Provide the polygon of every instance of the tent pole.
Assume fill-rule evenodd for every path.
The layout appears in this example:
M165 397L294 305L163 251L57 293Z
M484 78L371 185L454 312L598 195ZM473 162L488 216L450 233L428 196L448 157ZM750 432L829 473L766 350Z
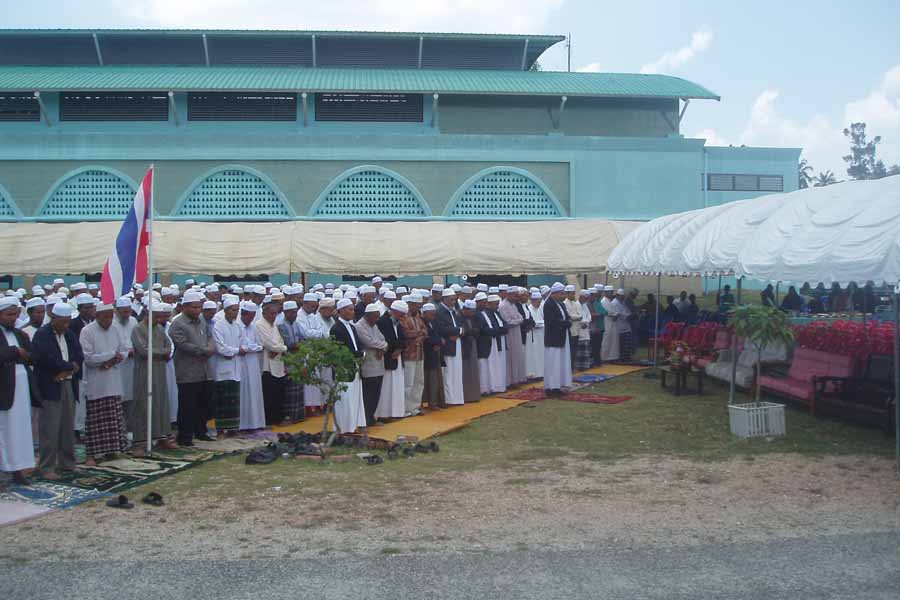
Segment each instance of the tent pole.
M658 353L659 347L658 342L658 338L660 334L659 327L659 317L661 297L661 274L657 274L657 294L655 306L655 316L654 329L655 333L654 340L654 367L658 367Z
M733 335L732 348L732 363L730 383L729 394L729 404L734 404L735 400L736 374L736 368L738 360L737 343L737 335ZM737 278L737 291L736 306L740 306L742 283L742 278Z
M894 311L894 341L893 353L894 371L895 433L895 442L896 464L898 472L900 472L900 285L899 283L893 295Z

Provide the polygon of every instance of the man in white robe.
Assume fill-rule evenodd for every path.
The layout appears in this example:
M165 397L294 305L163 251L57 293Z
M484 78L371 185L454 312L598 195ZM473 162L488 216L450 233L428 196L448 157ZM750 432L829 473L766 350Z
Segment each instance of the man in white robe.
M445 402L448 406L464 404L464 396L462 366L461 327L460 317L456 312L456 294L452 289L447 288L441 291L442 299L442 306L437 307L437 318L440 325L440 330L445 343L442 351L444 356L445 364L443 368L443 377Z
M526 352L526 366L528 379L543 378L544 374L544 322L542 302L542 297L539 291L535 291L530 294L531 301L528 305L529 312L535 324L534 328L528 333Z
M401 418L409 415L406 410L405 393L405 376L401 354L405 346L406 340L400 322L408 313L408 306L406 302L400 301L394 301L389 312L378 318L377 325L388 345L383 358L385 369L380 390L379 402L374 414L376 419L388 419Z
M626 360L624 349L622 346L623 340L623 336L631 334L631 327L629 320L631 313L626 304L625 299L625 293L623 289L619 289L610 305L615 316L615 332L617 350L617 354L616 358L610 360Z
M518 290L517 286L507 287L506 294L499 306L499 313L507 326L506 341L507 387L519 386L527 380L525 350L522 338L522 329L524 318L515 306L518 301Z
M133 404L134 350L132 340L132 333L138 321L132 316L132 306L131 299L126 296L117 299L115 303L116 316L113 321L112 327L117 331L124 341L128 357L119 366L119 372L123 383L122 400L127 424L131 422L131 415Z
M265 412L262 385L262 357L263 347L254 324L260 308L254 302L243 302L241 306L241 318L242 326L240 346L244 354L238 357L240 368L240 413L239 430L253 430L265 428Z
M506 324L499 313L500 296L492 294L487 297L486 312L488 316L493 322L493 330L501 330L501 334L495 340L488 361L488 367L492 393L501 393L507 391L507 371L506 346L507 342L505 336Z
M363 397L362 382L359 369L357 367L353 379L347 383L346 389L342 392L334 407L335 423L342 433L353 433L359 430L366 431L366 418ZM355 309L353 302L349 299L343 297L337 304L339 316L329 333L336 340L345 344L354 355L360 359L363 355L363 350L353 324Z
M215 418L217 434L220 438L237 431L240 427L240 387L242 366L241 361L246 352L241 344L244 325L239 318L240 303L236 296L228 295L223 302L223 319L214 320L212 335L218 360L215 363L215 393L217 400Z
M319 339L328 337L330 328L326 328L325 321L318 315L319 303L319 298L314 292L304 293L302 305L295 319L300 328L301 334L304 339ZM306 385L303 390L304 404L307 409L319 410L323 404L323 396L321 391L317 386ZM324 379L328 377L327 373L322 375Z
M620 356L620 340L618 324L619 316L613 302L614 296L613 286L604 286L604 297L600 303L607 312L604 323L605 324L604 333L601 349L601 357L602 363L619 360Z
M545 328L544 388L546 394L550 396L562 394L572 386L572 373L569 332L571 323L563 302L565 291L564 285L556 281L550 289L550 296L546 300L543 307L543 313Z
M0 398L0 471L12 473L14 483L26 486L29 482L23 471L35 468L31 410L31 396L28 374L25 364L30 359L29 340L21 331L17 331L14 326L19 312L18 300L7 297L0 300L0 329L3 333L3 340L0 344L0 364L8 387L2 391Z

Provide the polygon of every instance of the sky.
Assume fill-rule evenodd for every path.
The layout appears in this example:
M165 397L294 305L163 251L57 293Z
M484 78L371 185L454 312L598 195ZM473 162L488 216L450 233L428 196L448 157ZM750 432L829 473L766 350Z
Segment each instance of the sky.
M27 3L16 0L0 0L0 28L154 28L317 29L571 34L571 69L584 71L665 73L698 82L722 96L722 101L693 101L681 125L684 136L706 138L708 144L789 147L799 147L816 172L832 170L839 180L846 178L846 166L841 157L849 148L841 130L854 121L866 121L869 134L883 136L877 153L888 165L900 162L900 19L900 1L866 0L855 2L757 0L753 2L684 0L674 2L583 0L255 0L49 0ZM565 42L549 50L540 61L546 71L567 69Z

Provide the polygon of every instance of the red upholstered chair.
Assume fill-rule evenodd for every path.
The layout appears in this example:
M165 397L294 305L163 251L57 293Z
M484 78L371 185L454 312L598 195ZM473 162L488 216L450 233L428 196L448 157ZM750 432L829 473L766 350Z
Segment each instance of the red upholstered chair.
M858 372L858 361L856 357L829 353L808 348L797 348L794 352L792 363L786 377L777 377L764 375L759 379L762 389L780 396L798 401L810 407L811 414L815 414L815 401L817 389L817 379L825 377L854 377ZM829 391L828 386L832 385L825 381L822 390Z
M705 369L710 364L715 361L719 352L723 350L730 349L732 341L732 333L730 329L725 327L718 326L711 329L713 338L710 350L706 353L698 356L692 361L694 366L701 369Z

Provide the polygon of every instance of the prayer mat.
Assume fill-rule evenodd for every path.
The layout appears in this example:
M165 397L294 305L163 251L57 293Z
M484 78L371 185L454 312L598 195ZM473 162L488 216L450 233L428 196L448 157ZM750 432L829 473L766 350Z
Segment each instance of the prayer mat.
M239 437L230 437L223 440L215 441L205 441L197 440L193 441L195 449L207 450L214 453L219 456L247 451L260 447L263 443L259 440L247 439Z
M112 494L95 490L88 490L59 483L53 483L42 481L37 481L28 486L12 486L5 492L0 494L0 501L12 501L27 502L31 504L51 509L59 509L68 508L95 499L105 497Z
M631 396L612 396L580 392L574 392L561 396L552 396L548 398L544 393L543 388L533 388L531 389L505 393L502 397L517 400L524 400L530 402L540 401L550 399L588 403L603 404L617 404L631 399Z
M592 384L602 382L611 379L616 376L612 375L592 374L584 374L573 377L573 381L577 383L586 384Z
M170 460L194 462L204 462L216 458L220 453L209 450L189 447L185 448L181 447L174 449L155 449L153 453L153 457L165 460Z
M99 471L86 467L79 467L71 473L59 473L61 479L51 482L36 477L37 481L48 483L56 483L62 485L70 486L85 490L92 490L102 492L110 492L122 489L126 489L138 485L144 481L143 477Z
M144 481L183 470L197 464L190 461L160 458L119 458L101 463L90 470L120 475L126 475L143 478Z
M0 500L0 527L23 522L28 520L54 511L52 508L41 506L27 502Z

